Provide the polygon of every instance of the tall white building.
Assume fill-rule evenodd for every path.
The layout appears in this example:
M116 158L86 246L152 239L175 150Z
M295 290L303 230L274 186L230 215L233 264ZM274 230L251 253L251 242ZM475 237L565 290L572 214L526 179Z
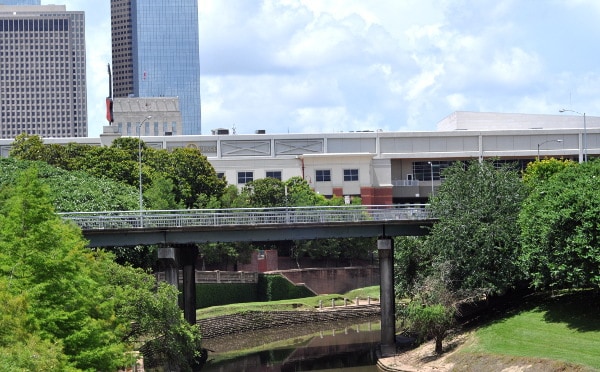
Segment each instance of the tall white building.
M65 6L48 5L40 6L12 6L0 5L0 138L13 138L22 133L34 134L44 137L86 137L88 132L87 117L85 35L85 22L84 13L80 11L67 11Z

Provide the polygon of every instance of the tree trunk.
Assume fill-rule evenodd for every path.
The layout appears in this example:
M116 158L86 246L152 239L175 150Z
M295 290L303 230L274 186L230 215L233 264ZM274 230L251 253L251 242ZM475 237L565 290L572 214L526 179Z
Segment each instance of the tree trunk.
M443 352L442 344L443 338L444 337L435 337L435 353L438 354L442 354Z

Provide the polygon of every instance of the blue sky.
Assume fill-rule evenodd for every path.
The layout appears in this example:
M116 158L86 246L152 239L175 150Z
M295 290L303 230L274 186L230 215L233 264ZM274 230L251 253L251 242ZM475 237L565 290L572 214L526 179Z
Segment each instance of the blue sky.
M213 128L234 128L238 134L254 133L256 129L264 129L269 133L344 132L364 130L407 131L436 130L436 123L454 111L477 111L517 113L558 114L559 108L567 108L593 116L600 116L600 50L597 39L600 34L600 1L594 0L241 0L199 0L202 116L202 134L209 134ZM107 92L106 64L110 62L110 6L108 0L42 0L42 3L66 4L68 10L85 10L86 20L89 136L98 136L104 124L104 98Z

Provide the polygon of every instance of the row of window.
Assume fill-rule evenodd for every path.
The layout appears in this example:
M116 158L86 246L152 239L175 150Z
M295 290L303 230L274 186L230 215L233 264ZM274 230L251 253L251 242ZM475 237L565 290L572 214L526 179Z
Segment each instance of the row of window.
M11 32L18 31L43 31L47 32L62 31L69 31L69 19L11 19L9 20L0 20L0 31L7 31Z
M323 169L321 170L315 170L315 182L331 182L331 170L327 169ZM237 174L237 184L245 184L254 180L254 172L250 171L239 171ZM344 181L359 181L359 169L343 169L344 177ZM266 171L265 178L274 178L282 181L282 171ZM218 173L219 178L225 175L222 173Z

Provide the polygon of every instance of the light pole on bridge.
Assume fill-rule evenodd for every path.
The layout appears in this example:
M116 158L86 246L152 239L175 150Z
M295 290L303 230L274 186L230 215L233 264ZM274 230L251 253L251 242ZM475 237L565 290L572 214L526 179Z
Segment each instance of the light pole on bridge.
M148 120L152 118L152 116L148 116L138 124L138 152L139 174L139 203L140 223L140 227L143 227L143 201L142 178L142 167L141 144L141 128L144 123Z

